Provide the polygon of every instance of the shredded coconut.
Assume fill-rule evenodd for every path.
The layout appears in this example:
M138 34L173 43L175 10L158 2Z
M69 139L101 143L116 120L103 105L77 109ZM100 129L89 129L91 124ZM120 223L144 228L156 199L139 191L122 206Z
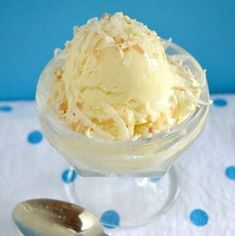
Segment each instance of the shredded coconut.
M66 41L64 50L56 49L54 57L65 61L64 65L55 71L53 83L52 93L48 101L59 118L73 131L82 133L91 138L110 140L135 140L142 137L149 137L156 133L169 130L192 114L196 107L210 104L212 103L199 100L202 86L204 86L205 80L199 82L190 69L186 65L189 58L185 55L177 55L167 56L165 52L172 42L171 38L167 41L162 41L156 32L150 30L143 24L120 13L112 15L105 13L100 19L94 18L88 20L86 24L80 27L75 26L73 30L74 36L72 40ZM139 67L135 67L137 75L143 73L143 83L138 88L138 80L127 90L119 88L119 84L114 81L103 82L103 88L100 84L105 74L99 74L102 68L106 68L107 73L113 59L116 67L123 64L123 70L132 73L131 68L140 60L140 66L146 66L146 71L142 72ZM159 90L153 92L149 90L142 94L149 81L157 83L162 73L164 84L155 85ZM111 72L119 79L124 79L118 77L120 70ZM152 77L151 71L157 71L156 78ZM152 96L160 96L153 101ZM111 89L109 83L113 83ZM152 87L150 83L149 89Z

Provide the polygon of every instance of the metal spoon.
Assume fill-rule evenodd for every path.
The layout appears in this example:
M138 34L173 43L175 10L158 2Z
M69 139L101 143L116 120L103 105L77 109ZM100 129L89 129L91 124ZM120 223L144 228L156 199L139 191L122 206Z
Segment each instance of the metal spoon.
M74 204L56 200L48 199L36 199L34 200L29 200L21 203L17 205L13 211L13 219L19 230L26 236L109 236L104 233L100 223L94 215L80 206Z

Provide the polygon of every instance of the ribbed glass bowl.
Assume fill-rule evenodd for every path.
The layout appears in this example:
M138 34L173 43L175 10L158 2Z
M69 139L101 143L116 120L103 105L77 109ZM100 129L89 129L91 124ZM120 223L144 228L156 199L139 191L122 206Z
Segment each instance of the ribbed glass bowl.
M55 69L63 64L63 60L52 59L42 72L38 84L36 98L39 115L42 127L45 135L54 148L75 167L82 176L155 176L161 177L171 165L173 161L177 158L182 151L186 150L200 133L204 125L208 111L208 105L203 105L197 107L194 113L185 121L170 131L157 134L150 138L146 138L133 141L100 141L89 138L73 131L68 128L57 118L48 104L48 98L51 93L51 85ZM204 73L197 61L184 50L175 44L171 43L166 50L167 55L182 55L184 59L183 64L188 67L195 76L197 80L204 83L204 86L201 95L201 100L207 103L209 99L209 94L207 84Z

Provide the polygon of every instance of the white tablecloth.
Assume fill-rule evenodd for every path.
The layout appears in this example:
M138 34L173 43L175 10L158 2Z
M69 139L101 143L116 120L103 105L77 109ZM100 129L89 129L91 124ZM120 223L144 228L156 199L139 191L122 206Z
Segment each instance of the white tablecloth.
M211 106L208 122L203 132L199 138L177 163L177 168L180 172L181 192L179 198L173 206L166 214L155 221L145 226L123 231L112 230L110 235L115 236L190 236L198 235L209 236L235 236L235 95L218 95L213 97L215 104ZM0 236L16 236L16 230L11 218L11 211L17 203L26 199L44 197L68 200L64 187L65 184L62 177L69 165L65 160L59 156L48 143L46 139L41 135L34 102L0 102L0 220Z

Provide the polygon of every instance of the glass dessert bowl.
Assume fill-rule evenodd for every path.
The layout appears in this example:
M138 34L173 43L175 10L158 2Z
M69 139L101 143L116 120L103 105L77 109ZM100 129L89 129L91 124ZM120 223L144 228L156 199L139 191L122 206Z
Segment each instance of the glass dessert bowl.
M80 176L84 176L69 185L68 193L72 200L87 208L95 213L100 217L102 212L109 209L117 211L121 216L120 227L130 227L146 223L163 213L171 204L176 198L179 192L179 188L175 171L172 166L183 151L187 149L199 135L203 128L208 114L209 94L207 83L204 72L196 60L182 48L171 42L169 44L165 49L166 55L170 57L175 56L182 58L183 65L191 71L195 78L203 84L202 90L200 96L202 102L188 118L178 125L169 131L156 134L148 138L138 139L134 141L103 141L92 139L81 134L75 132L65 126L55 115L48 104L48 98L51 92L51 82L55 69L59 67L64 63L63 59L52 59L42 72L37 88L36 99L39 116L42 128L47 139L52 145L77 171ZM106 227L113 228L112 224Z

